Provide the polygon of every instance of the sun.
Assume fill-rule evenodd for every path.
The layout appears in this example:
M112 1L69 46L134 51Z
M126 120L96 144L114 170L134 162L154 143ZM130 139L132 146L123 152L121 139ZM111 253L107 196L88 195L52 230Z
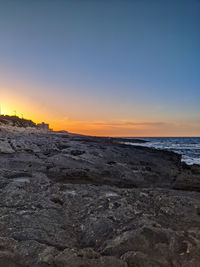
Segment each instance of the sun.
M10 107L3 104L0 104L0 114L3 115L13 115L13 112L11 108Z

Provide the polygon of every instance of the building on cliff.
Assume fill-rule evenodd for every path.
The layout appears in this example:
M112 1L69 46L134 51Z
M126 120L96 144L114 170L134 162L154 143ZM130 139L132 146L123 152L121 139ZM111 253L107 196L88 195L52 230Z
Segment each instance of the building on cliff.
M46 130L51 130L49 128L49 124L47 124L43 122L42 123L38 123L37 126L38 128Z

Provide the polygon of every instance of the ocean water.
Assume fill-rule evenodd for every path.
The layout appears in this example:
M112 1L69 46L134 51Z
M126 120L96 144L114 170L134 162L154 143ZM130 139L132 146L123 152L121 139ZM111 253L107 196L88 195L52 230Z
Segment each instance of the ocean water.
M148 142L143 144L133 143L130 144L151 147L158 149L173 151L177 153L182 155L182 161L186 161L185 162L190 165L193 164L200 164L200 137L147 137L143 138L140 138L143 140L147 140Z

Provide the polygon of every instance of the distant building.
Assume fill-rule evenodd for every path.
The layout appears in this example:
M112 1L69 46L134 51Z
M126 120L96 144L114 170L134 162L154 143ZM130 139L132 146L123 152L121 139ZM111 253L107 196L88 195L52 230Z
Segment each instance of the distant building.
M47 124L43 122L38 124L37 123L37 127L41 129L48 130L49 130L49 124Z

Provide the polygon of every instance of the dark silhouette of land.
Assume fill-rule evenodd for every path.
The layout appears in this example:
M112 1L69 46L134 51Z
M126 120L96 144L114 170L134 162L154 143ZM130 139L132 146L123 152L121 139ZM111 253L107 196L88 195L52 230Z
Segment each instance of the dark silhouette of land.
M35 123L31 120L23 119L25 118L20 118L17 116L1 115L0 116L0 123L9 125L13 126L22 127L36 127L36 123Z

